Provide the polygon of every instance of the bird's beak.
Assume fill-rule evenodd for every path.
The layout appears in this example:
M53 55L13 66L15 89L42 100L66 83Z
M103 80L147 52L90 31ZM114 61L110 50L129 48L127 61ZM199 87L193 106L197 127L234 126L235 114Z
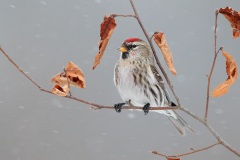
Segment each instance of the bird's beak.
M127 48L123 47L118 48L118 50L122 52L127 52L128 51Z

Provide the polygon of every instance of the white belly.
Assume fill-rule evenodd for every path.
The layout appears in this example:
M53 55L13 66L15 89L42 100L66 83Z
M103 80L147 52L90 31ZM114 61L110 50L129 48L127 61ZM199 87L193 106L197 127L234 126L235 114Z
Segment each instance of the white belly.
M121 67L123 68L119 68L119 78L117 87L120 94L122 98L125 102L129 102L127 101L131 100L131 104L135 106L143 106L148 103L150 103L151 106L160 106L160 99L157 100L157 102L155 101L153 96L151 96L147 97L144 92L144 86L142 85L136 85L133 74L133 68L129 67ZM146 77L151 84L154 84L154 79L153 81L150 77ZM153 88L157 94L159 91ZM145 91L150 95L151 95L150 91Z

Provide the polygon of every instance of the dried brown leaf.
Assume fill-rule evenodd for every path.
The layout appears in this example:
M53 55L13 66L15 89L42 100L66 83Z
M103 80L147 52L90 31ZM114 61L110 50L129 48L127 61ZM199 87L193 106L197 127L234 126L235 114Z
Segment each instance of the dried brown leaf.
M115 22L115 21L114 17L110 16L109 17L105 15L104 17L104 21L101 23L100 30L100 35L99 48L99 52L96 54L94 62L93 68L94 70L99 63L100 65L100 61L102 57L107 46L109 40L114 30L117 25Z
M51 79L51 82L53 82L63 85L69 83L67 82L67 78L65 74L66 73L60 73L56 75Z
M212 95L213 97L217 97L222 96L222 95L227 93L229 89L232 84L232 80L228 80L224 82L219 85L213 90Z
M53 88L52 90L52 94L53 93L60 96L66 96L69 92L70 91L69 84L74 86L77 87L81 88L85 88L85 79L83 74L80 68L73 63L74 62L69 62L67 66L65 68L65 72L60 73L54 76L51 80L51 82L55 82L56 83Z
M165 61L169 69L172 73L172 74L176 75L176 71L174 67L174 65L173 58L167 43L166 40L166 39L163 32L157 32L159 33L155 33L154 36L154 40L160 49L163 55Z
M228 76L227 80L219 85L213 90L212 95L213 97L217 97L227 93L230 87L236 80L238 76L238 68L236 63L232 56L228 53L224 51L222 51L222 53L226 59L226 72Z
M67 84L66 84L62 86L59 84L55 84L52 90L52 94L53 93L59 96L67 96L70 90Z
M81 88L85 88L86 87L85 84L85 79L83 73L79 67L72 62L70 61L66 67L65 66L66 75L69 79L71 85Z
M170 157L166 157L167 159L168 160L180 160L180 157L172 156L168 156Z
M225 17L230 23L232 28L233 34L233 38L236 38L240 36L240 13L234 10L230 7L225 7L227 8L221 8L219 9L219 13L223 14Z

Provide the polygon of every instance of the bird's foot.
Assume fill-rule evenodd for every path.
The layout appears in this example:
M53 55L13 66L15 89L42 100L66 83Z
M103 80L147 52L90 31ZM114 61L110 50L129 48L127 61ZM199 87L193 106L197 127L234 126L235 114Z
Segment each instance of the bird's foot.
M120 113L121 111L122 106L126 103L117 103L119 104L115 104L114 107L116 111L116 112Z
M148 103L144 105L143 110L145 115L147 115L149 111L150 107L150 103Z

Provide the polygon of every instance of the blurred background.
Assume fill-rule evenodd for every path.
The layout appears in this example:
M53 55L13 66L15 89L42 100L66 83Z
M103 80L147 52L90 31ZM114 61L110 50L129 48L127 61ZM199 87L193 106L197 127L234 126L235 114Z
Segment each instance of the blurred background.
M166 117L155 113L150 113L146 116L141 112L123 110L119 115L113 110L91 110L89 106L76 101L48 94L40 91L21 74L13 66L4 56L0 54L0 153L0 160L97 160L113 159L118 160L129 160L136 159L143 160L164 159L148 152L154 150L164 154L171 155L188 152L190 148L198 149L217 142L204 126L194 119L182 112L178 111L196 132L195 134L188 131L186 136L181 137ZM72 88L72 95L96 103L104 105L113 105L122 101L113 83L113 69L120 55L117 49L121 44L123 40L129 37L138 37L146 40L135 18L125 18L119 17L116 21L118 25L113 34L100 65L93 72L92 67L95 55L98 51L99 27L103 19L104 14L133 14L132 8L128 0L117 1L111 0L67 0L27 0L23 1L11 0L0 0L0 45L19 66L40 85L45 88L51 90L53 84L50 83L51 77L62 71L63 67L71 60L84 71L87 84L87 89L78 89ZM215 10L219 8L229 6L236 10L240 11L240 2L221 0L216 1L204 0L200 1L180 0L152 0L146 1L142 0L134 1L139 15L147 31L151 35L156 31L164 32L174 58L177 75L173 76L166 67L159 49L156 48L160 59L168 74L183 105L200 116L204 115L206 99L207 77L212 63L214 50L214 31ZM239 126L240 116L240 85L239 80L230 88L229 93L219 98L210 98L209 122L224 139L240 152ZM219 14L218 29L218 40L217 49L221 46L235 58L236 62L240 65L240 39L233 39L230 24L223 16ZM218 146L206 151L187 156L182 158L187 160L196 159L214 159L223 160L228 159L235 160L240 159L223 147ZM212 80L211 90L221 83L226 80L225 59L220 52L217 61Z

